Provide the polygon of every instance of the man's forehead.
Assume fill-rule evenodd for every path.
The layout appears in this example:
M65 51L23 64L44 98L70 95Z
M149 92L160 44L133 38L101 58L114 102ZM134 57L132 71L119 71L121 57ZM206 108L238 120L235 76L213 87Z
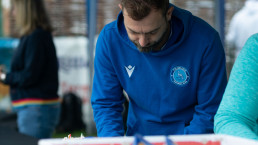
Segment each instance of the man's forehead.
M134 20L126 13L124 13L124 21L126 28L134 32L143 33L148 33L157 29L161 26L164 21L164 17L161 16L163 15L159 15L156 13L152 13L143 19L141 20ZM163 17L163 21L162 19Z

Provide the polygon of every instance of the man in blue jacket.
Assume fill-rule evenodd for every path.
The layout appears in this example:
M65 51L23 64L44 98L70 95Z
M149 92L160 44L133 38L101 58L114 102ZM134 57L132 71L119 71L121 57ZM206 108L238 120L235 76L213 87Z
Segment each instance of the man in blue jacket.
M122 11L118 16L117 20L105 26L101 32L97 42L94 65L95 71L93 86L92 98L91 98L94 116L97 128L98 136L124 136L124 130L122 117L123 105L125 100L123 96L123 90L129 95L129 105L126 135L130 136L138 133L144 135L196 134L209 133L213 132L213 120L224 91L227 82L224 50L218 33L209 25L198 17L194 16L189 12L181 9L169 3L169 0L121 0L120 7Z

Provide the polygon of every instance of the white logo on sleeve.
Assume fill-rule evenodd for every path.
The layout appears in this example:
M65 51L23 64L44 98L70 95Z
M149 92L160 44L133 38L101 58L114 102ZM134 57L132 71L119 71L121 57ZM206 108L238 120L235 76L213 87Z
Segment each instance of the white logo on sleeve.
M130 64L127 68L125 65L125 68L128 74L129 78L130 78L134 70L135 66L133 68Z

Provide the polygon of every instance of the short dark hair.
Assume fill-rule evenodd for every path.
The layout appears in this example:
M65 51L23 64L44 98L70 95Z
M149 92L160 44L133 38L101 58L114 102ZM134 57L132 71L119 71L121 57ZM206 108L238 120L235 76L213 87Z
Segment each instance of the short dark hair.
M169 7L169 0L121 0L122 9L124 9L125 8L128 14L132 19L136 20L140 20L147 16L151 11L151 9L162 10L163 15L165 15Z

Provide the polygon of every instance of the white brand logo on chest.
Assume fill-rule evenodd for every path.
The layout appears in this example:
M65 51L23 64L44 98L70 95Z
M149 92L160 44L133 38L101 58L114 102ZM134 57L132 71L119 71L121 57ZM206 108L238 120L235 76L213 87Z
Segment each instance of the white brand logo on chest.
M133 68L130 64L129 66L126 67L125 65L125 68L129 77L129 79L134 71L135 67L134 65Z

